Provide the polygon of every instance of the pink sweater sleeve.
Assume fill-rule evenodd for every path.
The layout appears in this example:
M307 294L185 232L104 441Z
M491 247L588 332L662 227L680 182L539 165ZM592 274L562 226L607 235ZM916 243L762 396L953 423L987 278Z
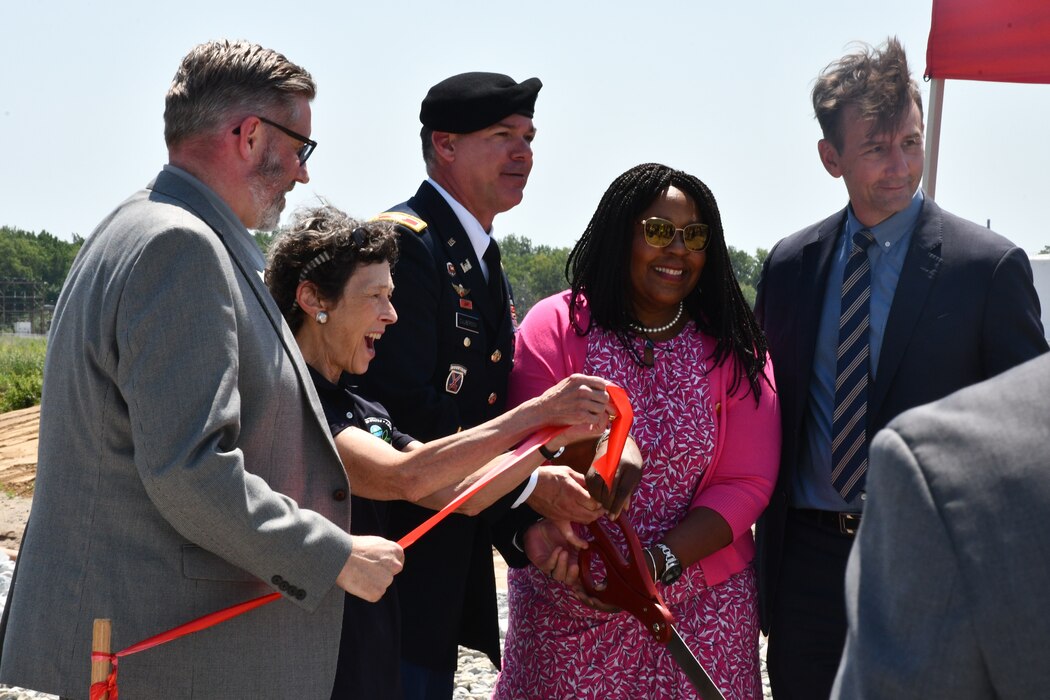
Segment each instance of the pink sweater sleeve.
M755 554L750 529L768 503L776 480L781 440L779 405L773 381L772 367L767 358L765 370L770 384L764 387L757 407L752 396L739 387L736 396L726 396L731 362L711 371L712 383L715 388L718 431L714 460L698 488L690 507L708 507L721 515L731 527L734 537L732 544L700 561L710 585L715 585L747 566ZM510 378L508 405L514 406L541 393L571 373L583 371L587 345L586 338L577 336L569 320L568 291L540 301L529 312L517 333L514 365ZM578 315L579 323L586 328L589 318L585 307Z
M586 339L577 335L569 322L568 291L543 299L531 308L518 329L515 340L515 356L508 389L508 408L514 407L529 399L539 395L564 378L576 372L582 371L586 350Z
M770 384L762 386L762 394L757 406L751 393L744 394L744 387L738 387L736 395L726 396L731 362L721 366L722 402L718 412L719 432L717 452L710 475L704 479L692 501L691 507L705 506L720 514L730 526L735 538L749 531L768 503L776 482L781 443L780 407L773 379L772 365L767 357L765 375Z

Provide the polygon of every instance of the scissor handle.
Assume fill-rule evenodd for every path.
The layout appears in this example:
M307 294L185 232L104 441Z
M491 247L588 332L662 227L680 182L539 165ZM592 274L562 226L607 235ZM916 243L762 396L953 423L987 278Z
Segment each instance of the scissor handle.
M640 543L634 530L625 515L612 522L622 531L627 547L626 555L613 541L598 520L587 526L595 538L588 549L581 550L579 554L581 583L587 594L607 604L616 606L630 613L638 619L659 643L665 644L670 641L673 618L649 575ZM606 570L606 581L604 587L598 588L591 566L594 556L598 556L604 562Z

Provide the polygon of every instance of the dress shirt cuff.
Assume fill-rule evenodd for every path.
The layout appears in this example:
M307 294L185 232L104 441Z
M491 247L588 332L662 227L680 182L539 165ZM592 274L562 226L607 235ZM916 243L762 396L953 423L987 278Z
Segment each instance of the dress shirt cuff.
M512 509L516 508L523 504L532 494L536 487L538 479L538 469L533 471L526 485L521 493L512 505Z

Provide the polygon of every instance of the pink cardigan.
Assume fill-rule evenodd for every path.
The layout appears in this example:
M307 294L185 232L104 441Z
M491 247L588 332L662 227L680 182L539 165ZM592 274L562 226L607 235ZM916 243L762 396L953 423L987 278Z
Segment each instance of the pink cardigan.
M705 472L690 507L702 506L712 509L723 517L732 529L734 540L730 545L698 561L709 585L717 584L745 568L753 560L755 549L751 528L768 503L776 481L781 441L779 405L773 382L772 367L767 358L765 372L770 385L764 387L757 407L752 395L745 392L746 382L731 396L726 394L732 378L727 369L732 360L710 370L708 376L715 403L717 434L712 467ZM576 335L569 321L569 295L567 291L541 300L529 311L516 336L516 349L508 396L509 406L514 406L541 393L568 375L583 371L588 338ZM585 304L576 314L580 327L587 327L589 315Z

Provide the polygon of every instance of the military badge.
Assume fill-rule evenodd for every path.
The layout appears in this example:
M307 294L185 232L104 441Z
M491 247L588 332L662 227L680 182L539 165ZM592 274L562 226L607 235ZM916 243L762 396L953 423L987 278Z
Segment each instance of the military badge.
M472 265L469 260L465 260L460 263L461 270L465 273L469 272L472 268Z
M471 300L462 298L458 300L460 307L467 310L473 310L473 304Z
M454 394L458 394L462 387L467 371L466 367L456 364L450 365L448 376L446 379L445 389L447 393Z
M462 298L469 294L470 290L461 284L453 283L452 286L457 295Z
M481 332L481 322L478 316L471 314L456 312L455 317L455 328L477 334Z
M452 262L447 262L447 271L449 275L455 277L456 273L455 268Z

